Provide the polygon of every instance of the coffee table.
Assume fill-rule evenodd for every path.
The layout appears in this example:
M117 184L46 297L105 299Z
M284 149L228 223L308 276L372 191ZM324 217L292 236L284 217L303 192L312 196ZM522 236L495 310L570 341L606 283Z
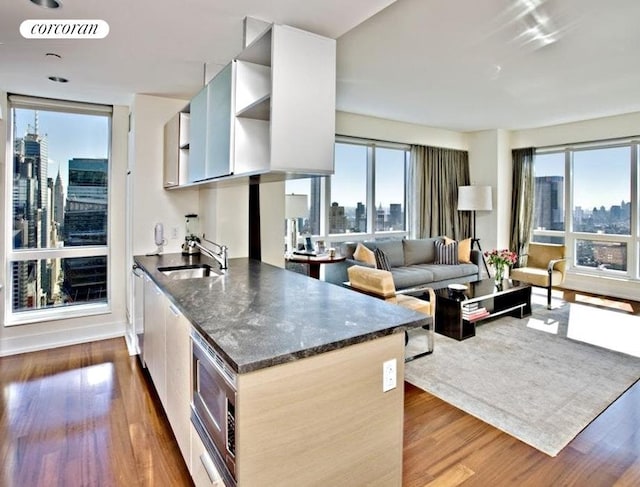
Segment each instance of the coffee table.
M531 314L531 286L527 283L505 279L499 289L492 278L465 284L468 288L462 292L453 292L447 288L435 290L436 298L435 332L458 340L462 340L475 336L476 324L484 320L505 314L521 318Z

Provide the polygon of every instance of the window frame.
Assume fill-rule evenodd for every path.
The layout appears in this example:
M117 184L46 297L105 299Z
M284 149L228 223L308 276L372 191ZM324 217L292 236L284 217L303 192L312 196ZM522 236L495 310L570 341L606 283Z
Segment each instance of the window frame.
M638 165L640 161L640 144L637 139L613 140L579 144L563 147L549 147L536 150L536 154L564 153L564 211L565 229L561 231L545 230L539 230L534 227L532 234L532 242L537 237L554 237L563 238L567 251L567 272L575 275L579 274L593 276L634 281L640 280L640 243L639 192L640 182ZM581 151L607 149L618 147L629 147L630 159L630 197L631 209L629 234L611 234L575 231L574 226L574 197L573 192L574 182L574 153ZM626 271L598 268L576 264L577 244L579 240L599 242L608 242L626 244L627 250ZM534 171L534 181L536 176Z
M5 163L5 206L4 213L5 235L4 270L7 277L4 290L5 327L65 319L91 316L112 313L112 281L111 270L112 226L113 212L111 206L112 187L113 119L113 106L9 94L8 103L6 161L13 161L14 153L14 121L12 115L14 108L86 115L107 116L107 203L107 237L105 245L72 246L56 248L32 248L14 249L12 240L13 226L13 163ZM37 260L72 258L79 257L106 257L107 274L106 283L107 294L105 302L88 303L14 311L12 299L13 293L12 263Z
M367 223L365 232L329 233L329 207L331 203L331 176L324 178L324 189L322 193L325 202L320 204L324 211L324 216L321 222L321 229L322 237L328 242L360 241L383 237L384 238L403 238L409 235L407 205L409 197L407 178L410 156L410 145L392 142L343 136L336 136L335 143L367 146L367 173L366 189ZM404 215L404 230L380 231L375 231L375 211L371 210L375 208L375 179L376 173L375 168L376 152L377 148L401 150L405 152L404 171L403 179L404 185L403 211Z

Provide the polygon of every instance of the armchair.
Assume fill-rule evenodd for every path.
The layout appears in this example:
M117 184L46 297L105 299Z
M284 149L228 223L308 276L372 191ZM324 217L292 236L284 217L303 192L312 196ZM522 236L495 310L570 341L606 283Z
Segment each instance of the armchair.
M432 288L425 288L424 292L429 295L429 301L424 300L413 296L396 293L392 275L389 271L357 265L353 265L347 269L349 280L349 286L355 290L384 300L390 303L396 304L420 313L426 314L432 318L431 326L422 327L428 330L427 337L428 346L426 352L419 354L407 359L407 361L417 358L432 352L434 347L435 313L436 300L435 293ZM405 333L405 345L408 341L408 334Z
M547 308L551 309L551 291L553 286L559 286L564 282L566 271L565 246L560 244L530 243L528 253L524 254L527 258L526 266L512 269L510 273L511 279L522 281L535 286L544 287L547 289Z

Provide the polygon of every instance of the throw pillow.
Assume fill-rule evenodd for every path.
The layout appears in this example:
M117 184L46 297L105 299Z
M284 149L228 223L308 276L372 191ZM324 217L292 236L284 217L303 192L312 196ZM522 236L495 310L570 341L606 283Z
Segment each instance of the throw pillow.
M353 255L354 259L363 262L372 266L376 266L376 259L373 251L368 248L362 244L358 243Z
M458 257L459 263L471 263L471 238L468 238L457 242L458 244ZM445 236L444 239L446 244L456 241Z
M376 248L374 252L374 254L376 262L376 267L379 269L389 271L391 270L388 260L385 253L380 249Z
M459 264L458 253L458 245L457 241L452 241L448 244L443 241L436 241L435 245L436 247L436 255L435 264L454 265Z

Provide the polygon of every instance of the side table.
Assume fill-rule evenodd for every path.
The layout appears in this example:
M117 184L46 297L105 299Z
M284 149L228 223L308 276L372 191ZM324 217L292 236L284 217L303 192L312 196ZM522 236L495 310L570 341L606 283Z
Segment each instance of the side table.
M332 257L328 254L323 254L314 256L310 255L305 255L287 254L285 257L285 261L309 265L309 276L316 279L319 279L320 273L320 266L323 264L329 264L341 262L346 260L345 256L336 255Z

